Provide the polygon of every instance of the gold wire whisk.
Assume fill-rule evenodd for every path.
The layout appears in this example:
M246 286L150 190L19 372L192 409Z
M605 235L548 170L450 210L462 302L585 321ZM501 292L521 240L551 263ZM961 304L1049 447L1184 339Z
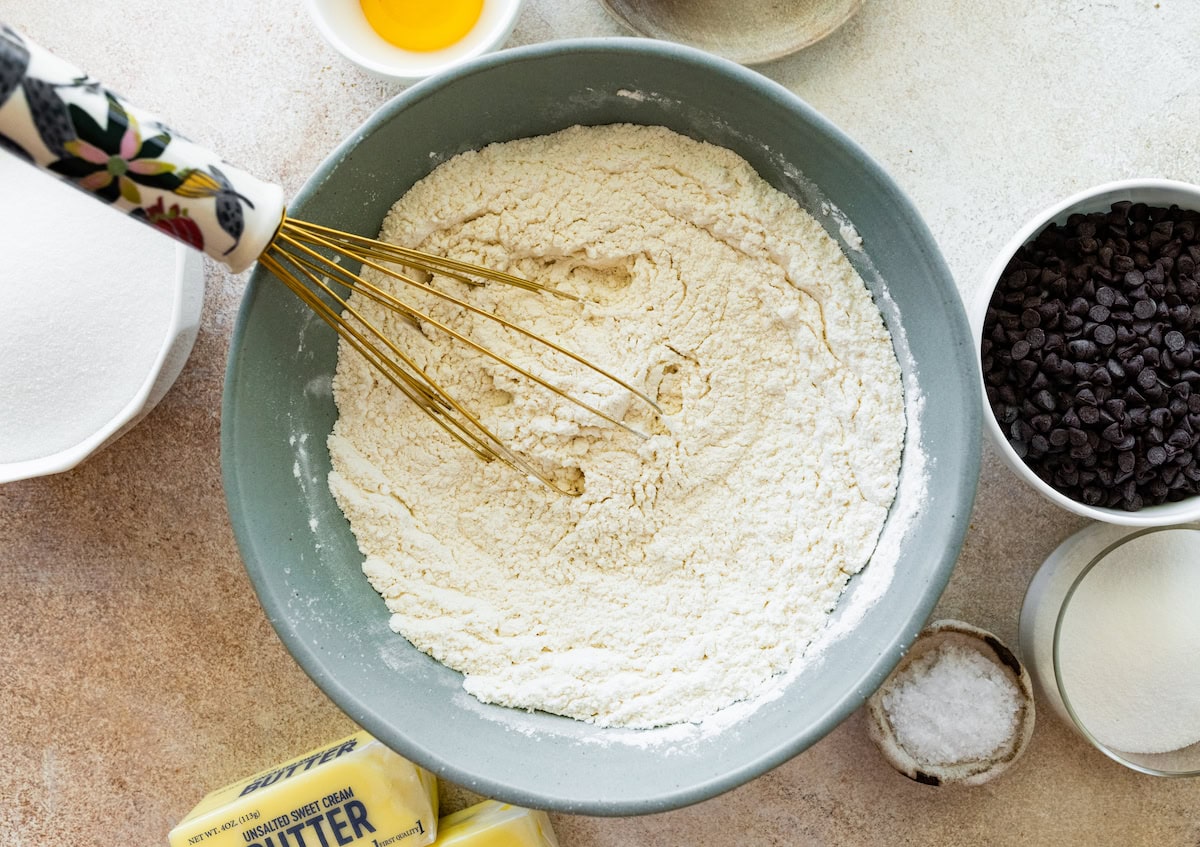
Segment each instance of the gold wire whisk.
M461 343L608 422L641 437L645 435L596 406L577 397L364 278L365 269L373 270L498 324L588 368L659 411L654 400L622 378L553 341L400 270L397 266L430 274L438 274L472 285L494 282L533 292L545 292L572 300L579 298L512 274L355 235L287 217L259 261L411 401L444 430L483 460L499 460L561 492L571 494L529 461L509 449L500 438L372 322L339 289L362 296L402 316L435 329L457 343ZM342 264L345 260L362 265L357 272Z

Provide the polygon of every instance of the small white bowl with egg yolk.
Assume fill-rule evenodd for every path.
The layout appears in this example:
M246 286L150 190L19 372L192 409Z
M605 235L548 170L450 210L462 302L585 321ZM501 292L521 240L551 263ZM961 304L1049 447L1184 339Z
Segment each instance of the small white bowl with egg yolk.
M521 7L521 0L306 0L307 7L323 37L344 56L367 71L386 79L411 82L437 73L502 46L511 34Z

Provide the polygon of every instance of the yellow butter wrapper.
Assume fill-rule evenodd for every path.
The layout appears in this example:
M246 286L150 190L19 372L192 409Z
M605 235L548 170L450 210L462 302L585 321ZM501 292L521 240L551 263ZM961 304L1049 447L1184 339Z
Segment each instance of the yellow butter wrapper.
M488 800L443 817L439 822L435 847L559 847L548 816L545 812L521 808L492 800Z
M425 847L433 842L437 833L437 784L434 775L406 760L364 731L210 793L168 834L170 847L379 847Z

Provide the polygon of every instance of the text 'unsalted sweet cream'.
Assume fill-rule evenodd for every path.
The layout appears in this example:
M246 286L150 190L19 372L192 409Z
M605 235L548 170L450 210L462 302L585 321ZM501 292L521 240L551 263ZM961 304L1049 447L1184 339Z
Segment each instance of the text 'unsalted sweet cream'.
M436 839L438 806L436 777L401 757L364 731L208 794L169 834L170 847L341 847L366 844L372 847L425 847Z

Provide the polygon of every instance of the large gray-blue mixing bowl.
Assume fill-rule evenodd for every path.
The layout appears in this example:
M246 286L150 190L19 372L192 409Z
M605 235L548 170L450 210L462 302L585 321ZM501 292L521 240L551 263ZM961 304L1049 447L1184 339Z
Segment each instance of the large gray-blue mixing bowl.
M580 124L656 123L739 152L774 186L795 196L837 235L841 230L822 202L841 210L861 236L864 250L848 253L878 295L883 278L892 301L880 299L881 309L897 336L901 365L925 396L921 445L927 456L928 490L919 506L889 587L855 626L779 695L724 731L681 743L630 743L631 730L605 730L559 717L483 705L462 692L460 675L425 656L387 628L388 610L361 573L362 556L325 483L330 462L324 443L337 415L330 391L337 338L281 284L259 268L249 281L236 328L227 370L222 423L223 475L233 527L250 577L270 620L298 663L351 718L402 754L452 781L512 803L603 816L652 812L694 803L736 786L800 753L835 727L877 688L920 629L948 580L962 542L978 479L979 422L970 333L951 276L919 215L889 177L859 146L795 96L757 73L687 48L635 38L555 42L497 53L407 90L354 131L309 180L290 208L294 216L374 237L391 203L439 162L464 150Z

